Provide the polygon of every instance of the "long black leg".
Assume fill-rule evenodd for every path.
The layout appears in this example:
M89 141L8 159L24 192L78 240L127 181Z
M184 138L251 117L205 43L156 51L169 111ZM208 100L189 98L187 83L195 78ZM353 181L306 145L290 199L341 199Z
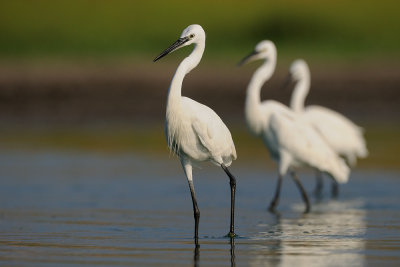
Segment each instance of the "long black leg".
M230 240L231 250L230 248L231 256L231 267L237 266L235 264L235 242L234 238L231 237Z
M316 171L316 186L314 190L314 194L317 198L321 198L322 197L323 181L323 177L321 172L320 171Z
M231 210L230 227L230 231L228 235L231 237L233 237L235 236L234 229L234 219L235 201L236 182L236 181L235 177L231 174L227 167L223 164L221 164L222 169L223 169L228 176L230 180L231 196Z
M274 198L273 199L270 204L269 209L270 212L275 212L275 208L277 205L279 201L280 192L282 180L282 175L279 174L278 179L277 185Z
M300 191L302 195L303 201L304 201L306 206L305 213L308 213L310 210L310 204L308 196L301 183L296 174L292 171L291 174L292 177Z
M197 242L195 245L194 254L193 263L195 264L192 264L196 267L199 266L200 249L200 246Z
M195 244L198 245L198 230L199 224L200 212L198 207L196 198L193 183L193 181L189 180L189 185L191 193L192 200L193 206L194 215L195 223Z
M339 186L337 181L333 180L332 182L331 193L332 198L337 198L339 193Z

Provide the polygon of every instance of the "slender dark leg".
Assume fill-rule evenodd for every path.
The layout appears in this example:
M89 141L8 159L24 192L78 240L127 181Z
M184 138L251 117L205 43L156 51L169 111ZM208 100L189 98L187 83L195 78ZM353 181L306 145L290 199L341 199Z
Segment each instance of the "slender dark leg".
M231 254L231 267L234 267L235 265L235 242L234 238L230 238L230 242L231 248L230 250Z
M304 213L308 213L310 210L310 204L308 196L301 183L296 174L292 171L291 174L292 177L300 191L302 195L303 201L305 202L306 208L304 212Z
M194 189L193 182L194 181L189 180L189 186L190 188L193 205L194 216L195 222L195 244L198 245L198 228L199 224L200 212L198 208L197 202Z
M196 267L199 266L200 249L200 245L199 244L195 244L194 255L194 264L192 264Z
M221 164L222 169L223 169L228 176L230 180L231 196L231 210L230 227L230 231L228 235L231 237L233 237L235 236L234 229L234 219L235 201L236 182L236 181L235 177L231 174L227 167L223 164Z
M275 212L275 208L277 205L279 201L280 192L282 180L282 175L279 174L278 179L278 181L274 198L273 199L270 204L269 209L269 211L274 213Z
M331 194L332 198L337 198L339 193L339 186L337 181L333 180L331 190Z
M322 197L323 181L323 177L321 172L320 171L316 171L316 186L314 191L314 195L318 198L320 198Z

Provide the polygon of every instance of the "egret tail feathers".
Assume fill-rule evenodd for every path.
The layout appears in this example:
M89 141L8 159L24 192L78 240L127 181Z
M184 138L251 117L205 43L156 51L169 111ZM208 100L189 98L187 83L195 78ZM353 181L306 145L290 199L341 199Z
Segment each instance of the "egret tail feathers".
M350 169L343 159L341 158L336 159L338 160L333 161L330 170L326 172L331 175L337 182L343 184L348 182L349 177L350 173Z

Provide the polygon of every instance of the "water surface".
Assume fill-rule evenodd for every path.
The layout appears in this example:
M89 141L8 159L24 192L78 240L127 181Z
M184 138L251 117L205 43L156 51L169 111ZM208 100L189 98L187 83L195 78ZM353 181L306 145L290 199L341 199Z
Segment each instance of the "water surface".
M382 170L357 170L353 172L350 182L341 188L340 197L336 200L329 199L329 183L327 179L323 200L313 199L312 213L304 214L300 195L288 176L284 181L281 201L278 207L279 214L268 213L266 209L273 194L276 180L275 173L267 168L234 164L230 170L237 176L236 232L240 236L232 241L224 236L229 231L229 181L222 170L212 165L205 165L194 171L195 186L201 213L199 235L200 248L196 249L192 238L194 224L189 190L177 158L156 159L129 153L107 154L86 153L74 151L44 151L2 150L0 154L0 266L119 266L123 265L146 266L230 266L375 266L379 265L394 266L400 264L400 242L399 173ZM301 173L300 177L308 191L312 191L314 184L311 173Z

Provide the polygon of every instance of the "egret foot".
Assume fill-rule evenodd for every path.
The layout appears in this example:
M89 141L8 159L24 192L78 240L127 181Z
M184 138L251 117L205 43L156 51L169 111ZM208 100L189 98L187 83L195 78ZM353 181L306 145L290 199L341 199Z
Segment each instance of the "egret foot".
M304 213L309 213L310 211L310 207L311 207L309 199L307 194L300 181L294 171L291 172L292 177L298 188L301 194L306 207Z
M273 201L272 201L268 209L268 211L272 213L276 213L276 207L277 203L276 203Z
M233 238L237 236L234 232L229 232L225 237Z
M306 214L310 212L311 210L310 205L306 205L306 207L304 211L304 214Z

